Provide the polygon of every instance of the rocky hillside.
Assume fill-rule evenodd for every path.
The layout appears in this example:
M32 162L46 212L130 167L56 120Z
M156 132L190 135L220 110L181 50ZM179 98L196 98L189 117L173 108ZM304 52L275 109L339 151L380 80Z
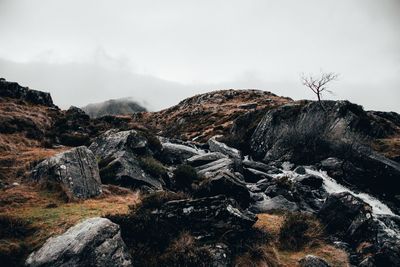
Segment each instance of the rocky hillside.
M125 98L123 99L113 99L105 101L105 102L89 104L83 107L82 106L82 110L92 118L97 118L109 115L127 115L147 111L146 108L134 101L129 98Z
M156 131L161 135L173 138L203 142L215 135L224 134L228 133L231 129L236 118L242 115L266 110L293 101L289 98L281 97L269 92L258 90L234 90L222 90L198 95L185 99L175 106L158 112L136 114L135 120L144 124Z
M73 107L66 111L54 107L50 95L0 81L0 119L5 122L0 133L1 148L0 231L0 262L5 266L286 266L308 267L313 266L400 266L400 198L399 191L400 171L398 159L399 114L364 111L362 107L345 101L295 101L257 90L222 90L192 97L169 109L154 113L145 112L127 116L107 116L93 120L81 110Z

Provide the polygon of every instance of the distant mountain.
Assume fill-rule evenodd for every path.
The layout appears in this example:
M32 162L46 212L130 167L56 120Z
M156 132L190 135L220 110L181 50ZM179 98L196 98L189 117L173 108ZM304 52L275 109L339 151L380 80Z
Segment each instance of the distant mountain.
M96 118L108 115L121 115L130 114L147 111L146 108L129 98L125 98L121 99L113 99L105 101L105 102L89 104L81 109L92 118Z

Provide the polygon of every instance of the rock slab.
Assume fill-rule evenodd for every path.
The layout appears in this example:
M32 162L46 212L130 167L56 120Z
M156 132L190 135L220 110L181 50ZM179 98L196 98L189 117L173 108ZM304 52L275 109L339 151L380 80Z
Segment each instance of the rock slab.
M80 146L56 155L41 162L32 170L31 177L36 181L43 183L55 183L60 185L62 189L66 192L68 196L72 198L85 199L97 196L102 193L98 166L94 155L86 146Z
M54 237L49 238L41 248L31 254L26 261L26 265L30 267L59 267L74 266L78 267L82 266L117 267L125 267L132 266L130 256L127 251L125 244L121 238L119 226L104 218L97 218L88 219L68 229L64 234Z

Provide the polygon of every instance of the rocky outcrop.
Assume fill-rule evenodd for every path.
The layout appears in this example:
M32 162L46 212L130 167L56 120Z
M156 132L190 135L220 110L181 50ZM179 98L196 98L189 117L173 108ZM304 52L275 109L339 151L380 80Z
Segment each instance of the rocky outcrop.
M270 92L259 90L236 90L230 89L228 90L220 90L197 95L186 99L174 106L164 110L157 112L142 114L134 114L135 120L153 129L158 132L163 136L185 140L191 140L199 142L206 142L212 137L216 135L226 135L230 132L233 122L240 116L255 111L278 106L292 101L290 98L280 97ZM251 104L253 109L249 110L247 104ZM258 103L255 108L254 102Z
M196 170L199 175L204 177L207 178L213 177L219 173L225 171L233 171L234 167L234 161L228 158L221 158L221 159L196 167Z
M256 157L271 160L284 159L295 163L309 162L323 156L331 153L335 145L340 146L341 144L366 143L373 138L384 137L394 130L387 130L359 106L346 101L323 101L321 104L317 102L311 102L291 104L285 105L269 111L265 115L252 136L251 145L252 152Z
M219 196L209 197L190 200L179 200L167 202L159 208L153 211L152 213L160 223L165 223L185 229L186 226L190 226L190 231L200 236L220 235L229 231L233 234L237 234L244 231L248 231L256 221L255 215L249 212L240 209L235 201L220 194Z
M318 215L321 220L326 226L327 232L334 234L345 240L356 242L358 237L363 228L367 230L368 224L372 224L372 208L360 199L346 192L342 192L344 193L332 194L327 198ZM365 235L364 231L361 235Z
M100 176L104 183L109 183L132 187L137 187L145 185L157 188L161 188L163 183L158 177L154 177L143 170L140 165L139 156L148 153L152 153L149 150L148 141L145 137L134 130L125 131L109 130L94 140L89 148L99 160Z
M196 196L204 197L207 196L225 195L226 196L235 199L239 203L242 208L247 208L251 201L249 190L247 188L245 183L238 178L232 172L226 171L220 173L216 176L209 179L200 184L199 188L196 191Z
M40 163L32 170L31 175L32 179L41 183L59 185L60 188L65 191L68 197L72 198L84 199L100 195L102 193L98 166L94 155L88 148L81 146L67 151L45 160Z
M376 196L389 202L393 202L395 206L400 204L396 197L397 194L394 189L400 187L400 164L384 157L371 149L373 140L383 138L389 138L393 135L400 134L400 127L392 116L386 116L384 120L382 115L364 111L362 107L346 101L322 101L321 103L315 102L299 102L286 105L267 111L251 138L251 148L253 157L266 161L288 161L299 164L314 164L321 161L329 168L335 168L331 174L338 180L350 184L355 188L369 192ZM337 158L336 162L331 161L333 157ZM330 162L325 160L330 157Z
M288 200L284 197L280 195L279 195L272 198L264 199L263 200L258 202L251 207L251 210L257 213L262 213L278 211L288 211L292 212L299 211L299 208L297 204L293 202Z
M20 100L31 104L40 105L51 107L55 107L52 100L50 93L47 93L35 90L30 89L27 87L21 87L18 83L14 82L9 82L4 79L0 78L0 98L11 98Z
M58 236L49 238L41 248L30 255L26 261L26 265L30 267L59 267L74 266L78 267L82 266L121 267L127 267L132 266L130 256L120 234L119 226L104 218L90 218L68 229L65 233Z

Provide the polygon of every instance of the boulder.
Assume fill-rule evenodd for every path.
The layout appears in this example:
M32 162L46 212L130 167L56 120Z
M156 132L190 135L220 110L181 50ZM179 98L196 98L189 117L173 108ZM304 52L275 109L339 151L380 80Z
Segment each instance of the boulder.
M245 181L251 183L255 183L263 179L272 179L272 176L262 171L256 170L258 169L248 168L243 168L243 172Z
M222 158L220 159L201 166L196 167L196 169L197 173L201 176L212 177L216 175L218 173L222 171L229 171L233 170L234 166L234 162L232 159L226 158Z
M205 237L216 237L228 233L236 235L236 234L250 230L257 219L253 213L243 210L241 210L236 201L222 195L217 196L200 198L192 200L188 199L183 200L169 201L156 210L152 211L152 215L156 216L156 220L162 225L164 223L171 225L175 225L179 229L184 229L190 226L190 231L196 235L199 235Z
M295 168L294 172L296 172L298 174L302 175L306 174L306 171L304 167L303 166L299 166Z
M35 90L20 86L18 83L6 81L5 79L0 79L0 97L3 98L7 97L8 98L12 98L24 101L33 104L46 106L51 107L55 107L52 100L50 93L43 92Z
M249 191L244 183L231 172L227 171L219 173L216 177L211 178L200 184L199 188L196 192L196 196L204 197L207 196L225 195L226 196L235 199L239 203L242 208L246 208L249 206L251 199Z
M207 164L209 163L227 157L223 154L218 152L213 152L209 153L198 155L191 157L186 160L187 164L192 165L190 166L196 167Z
M268 165L264 163L247 159L244 159L242 162L243 166L270 174L274 174L282 172L277 168L278 167L272 165Z
M140 165L139 157L143 154L150 153L147 139L134 130L125 131L109 130L95 139L89 148L99 160L100 174L101 178L104 183L109 183L123 186L132 187L149 186L155 188L162 188L163 182L160 178L154 177L143 170Z
M222 243L217 243L215 244L209 245L207 248L211 255L212 260L211 267L227 267L232 266L231 259L232 256L229 248L226 244Z
M341 193L333 194L329 195L318 214L318 216L325 225L326 231L339 237L346 241L352 242L353 244L359 240L359 238L365 238L367 234L366 230L372 223L372 207L367 204L360 199L347 192L343 192ZM357 235L363 235L361 237Z
M59 267L74 266L78 267L82 266L125 267L132 266L131 259L124 242L121 237L119 226L104 218L90 218L68 229L65 233L58 236L49 238L41 248L29 255L26 261L26 265L30 267L48 267L46 266Z
M41 162L32 170L31 175L32 179L41 183L59 184L60 186L70 198L74 198L85 199L97 196L101 194L101 183L98 166L94 155L87 147L81 146L58 154Z
M171 143L167 142L162 144L162 155L163 161L169 164L180 164L184 162L186 160L194 156L198 156L204 153L203 151L195 148L180 144Z
M303 185L309 186L310 187L314 189L319 189L323 184L323 179L320 177L313 175L312 175L308 174L310 175L306 175L297 180L297 181Z
M234 148L232 148L223 143L216 140L219 136L214 136L208 140L208 143L210 151L215 152L219 152L232 158L237 159L241 159L241 152L238 150Z
M300 267L330 267L330 265L324 260L320 258L313 255L307 255L307 256L299 260L299 263Z

